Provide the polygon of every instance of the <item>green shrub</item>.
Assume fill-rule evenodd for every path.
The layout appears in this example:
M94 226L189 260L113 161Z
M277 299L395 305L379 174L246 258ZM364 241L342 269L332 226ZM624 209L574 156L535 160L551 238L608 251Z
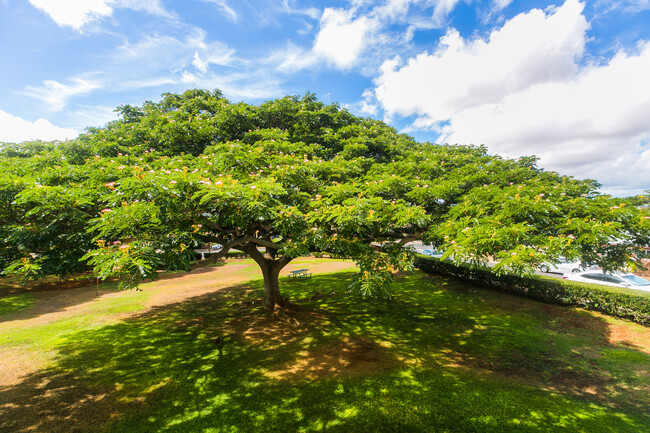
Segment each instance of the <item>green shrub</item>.
M597 311L614 316L631 319L639 323L646 325L650 324L650 292L643 292L631 289L582 283L539 276L520 276L509 274L496 275L487 268L474 267L465 264L457 265L449 261L428 257L417 257L416 266L426 273L443 275L479 284L489 288L546 302L565 305L571 305Z

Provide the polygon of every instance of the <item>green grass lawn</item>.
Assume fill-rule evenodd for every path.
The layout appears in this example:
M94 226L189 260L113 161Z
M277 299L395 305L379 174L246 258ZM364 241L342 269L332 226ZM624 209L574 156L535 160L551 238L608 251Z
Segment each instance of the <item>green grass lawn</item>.
M0 315L16 312L27 308L33 304L35 300L33 295L26 293L20 293L22 294L11 295L0 298Z
M631 333L644 333L648 328L582 311L562 308L484 290L417 272L397 279L393 303L365 301L346 293L352 273L340 273L281 282L283 292L300 307L276 316L260 309L261 281L255 281L145 312L115 324L65 323L65 331L58 335L52 324L0 337L0 347L39 347L41 338L57 352L50 365L26 377L21 383L0 388L0 432L305 432L310 431L369 432L650 432L650 356L632 344L610 344L611 324L621 324ZM124 306L117 296L97 305L95 314ZM27 298L12 305L32 302Z

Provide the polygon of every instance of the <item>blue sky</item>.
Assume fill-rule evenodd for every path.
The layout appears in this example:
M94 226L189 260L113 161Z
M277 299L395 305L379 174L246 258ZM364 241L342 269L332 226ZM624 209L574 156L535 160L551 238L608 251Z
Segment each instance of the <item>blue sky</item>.
M422 141L487 145L490 152L509 157L536 154L542 167L582 178L596 178L608 193L627 196L650 188L650 0L613 1L455 0L311 1L293 0L0 0L0 141L73 138L87 126L100 126L115 118L114 108L122 104L141 104L145 100L158 100L162 92L180 92L189 88L220 88L230 100L257 103L277 97L313 92L324 102L338 102L355 114L381 119Z

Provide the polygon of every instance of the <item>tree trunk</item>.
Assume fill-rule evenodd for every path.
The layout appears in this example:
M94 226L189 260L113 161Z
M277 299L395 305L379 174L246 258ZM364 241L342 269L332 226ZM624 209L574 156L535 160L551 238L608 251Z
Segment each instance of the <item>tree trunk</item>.
M251 243L240 248L250 255L259 266L263 274L265 291L263 301L263 307L270 310L288 305L288 302L281 296L279 288L279 274L282 268L292 260L286 258L276 259L274 252L263 254L258 251L256 246Z
M276 263L271 263L266 269L262 269L264 280L264 289L265 289L263 301L263 307L272 310L277 307L284 307L287 303L280 293L279 288L279 274L281 267Z

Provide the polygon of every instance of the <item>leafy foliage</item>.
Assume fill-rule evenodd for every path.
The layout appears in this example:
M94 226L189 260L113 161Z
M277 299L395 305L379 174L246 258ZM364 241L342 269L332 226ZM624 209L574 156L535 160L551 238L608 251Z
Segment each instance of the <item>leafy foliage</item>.
M473 282L501 291L547 302L564 305L571 305L620 317L627 318L646 325L650 324L650 293L631 289L612 287L534 276L524 276L509 274L498 275L486 268L473 267L465 264L457 265L449 261L434 258L418 257L416 264L418 268L425 272L453 277L457 279Z
M412 257L403 245L420 238L445 250L447 256L479 264L491 257L500 260L495 271L529 272L541 262L557 260L560 255L597 263L608 270L634 264L634 247L649 244L650 222L634 207L599 194L595 180L577 180L538 168L534 156L512 160L488 154L485 147L419 143L379 121L357 117L335 104L325 106L311 94L274 100L257 106L228 102L220 91L191 90L181 94L164 94L160 102L146 101L141 107L125 105L116 109L122 118L101 128L92 128L76 140L63 143L37 142L2 146L0 153L0 197L0 267L34 277L50 274L65 275L93 267L97 276L121 276L123 287L134 287L161 268L189 269L194 247L209 243L223 244L222 256L235 248L255 258L269 284L270 304L283 301L277 290L277 272L293 258L313 252L355 258L361 271L350 289L363 295L389 297L393 269L410 270Z

